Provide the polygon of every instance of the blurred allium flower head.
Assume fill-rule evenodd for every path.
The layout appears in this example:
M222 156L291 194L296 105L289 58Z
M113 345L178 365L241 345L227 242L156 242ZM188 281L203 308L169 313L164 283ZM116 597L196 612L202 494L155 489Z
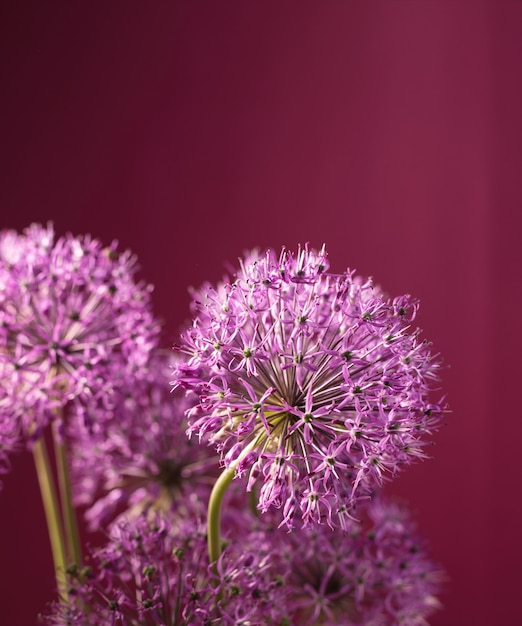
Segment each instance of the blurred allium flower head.
M426 618L441 607L437 598L444 576L440 568L429 559L426 549L407 511L398 505L377 500L369 503L363 524L350 521L346 532L330 529L324 525L298 529L287 535L281 546L282 561L290 568L282 567L286 577L287 601L293 624L369 626L427 626Z
M349 271L340 275L330 274L325 247L318 251L306 247L293 254L284 248L279 256L269 250L264 254L252 253L243 260L236 279L214 288L209 284L193 294L193 324L183 335L178 349L185 361L176 366L174 385L196 393L200 402L190 413L189 433L210 438L220 451L224 464L239 475L248 474L248 490L260 485L259 507L264 513L271 507L282 508L284 522L291 527L296 517L301 517L305 525L311 520L344 527L357 500L368 497L386 474L392 474L415 458L424 457L422 435L429 434L440 419L443 406L430 400L430 387L436 379L440 363L412 325L419 303L408 295L390 299L377 286Z
M128 252L119 253L115 241L108 248L89 236L77 237L68 235L56 239L52 226L32 225L21 234L11 231L0 232L0 374L3 378L0 394L0 411L5 414L20 417L23 435L35 437L55 413L71 401L80 401L100 395L111 390L112 372L122 370L133 372L142 367L156 341L158 328L150 309L151 286L135 282L136 258Z
M171 395L168 383L172 357L157 350L141 370L139 377L121 382L104 404L86 408L69 422L68 435L72 451L72 472L76 504L91 505L86 515L92 528L99 528L118 515L138 515L147 510L171 510L186 514L188 508L196 515L198 508L206 508L210 490L217 477L219 462L214 452L185 436L187 426L185 412L191 405L191 399L178 393Z
M84 569L72 568L70 574L71 602L57 606L45 622L53 626L78 625L105 626L109 624L131 626L165 625L192 626L227 625L232 626L282 624L285 590L280 577L272 574L269 556L274 546L261 531L248 531L248 521L243 527L242 541L227 544L219 560L217 572L212 572L208 566L207 544L204 524L193 517L173 524L167 515L156 515L154 519L143 517L123 520L112 529L112 535L107 545L91 555L90 567ZM237 514L240 518L244 514L238 510Z
M346 531L322 525L297 528L290 534L273 526L270 515L255 519L245 510L233 509L224 524L224 548L214 571L208 564L204 518L172 518L169 514L122 519L112 529L108 544L91 553L86 569L72 568L70 572L71 602L54 608L46 623L56 626L123 624L127 626L167 625L192 626L209 624L284 626L307 624L326 626L427 626L426 618L441 606L435 595L440 591L442 576L440 569L429 559L426 549L406 511L396 505L377 501L370 504L361 524L348 519Z

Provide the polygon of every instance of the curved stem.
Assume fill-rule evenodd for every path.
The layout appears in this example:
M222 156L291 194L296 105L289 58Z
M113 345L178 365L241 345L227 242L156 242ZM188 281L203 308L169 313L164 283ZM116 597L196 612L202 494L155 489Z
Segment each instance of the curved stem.
M212 490L209 501L208 512L208 549L210 562L213 568L216 568L216 563L220 556L221 552L220 530L221 510L222 501L227 488L233 479L235 472L235 467L230 467L222 472L215 484Z
M210 564L215 573L217 569L217 561L221 554L220 521L221 523L221 507L224 495L229 485L233 480L236 468L243 459L254 449L258 446L259 442L262 437L258 436L247 446L243 449L241 453L221 474L214 485L210 496L208 508L208 548Z
M33 449L33 453L40 490L46 518L52 553L58 590L61 599L65 601L67 599L66 572L67 567L65 549L63 541L63 532L61 524L58 501L46 445L44 440L41 436L34 445Z
M259 512L257 507L258 501L258 496L256 492L255 486L248 492L248 496L249 506L251 511L254 516L259 516Z
M63 522L66 534L67 546L67 554L70 563L80 565L82 557L81 554L81 546L77 521L74 507L72 501L72 496L70 476L66 446L59 436L57 422L55 421L53 425L53 437L56 463L62 508Z

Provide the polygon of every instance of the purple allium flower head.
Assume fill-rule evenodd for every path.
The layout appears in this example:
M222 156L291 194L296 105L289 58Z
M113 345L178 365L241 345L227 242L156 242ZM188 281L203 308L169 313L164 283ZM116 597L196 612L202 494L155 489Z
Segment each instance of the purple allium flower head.
M23 436L37 437L43 428L67 403L84 401L111 390L112 373L118 371L135 372L146 362L151 349L156 343L158 328L150 309L150 286L135 281L136 258L128 252L119 253L115 241L108 248L89 236L55 238L52 226L32 225L21 234L11 231L0 232L0 372L4 379L0 396L0 411L7 415L19 417Z
M251 253L242 263L236 280L213 287L207 284L193 295L194 324L185 332L177 348L185 360L176 369L174 385L195 392L200 399L197 408L191 412L189 433L207 437L220 451L225 465L249 476L248 489L260 484L259 509L264 512L273 506L283 510L284 522L291 527L296 517L344 527L357 500L367 497L387 474L392 474L414 459L424 456L421 436L430 433L441 417L442 406L429 400L430 385L436 380L440 363L411 325L419 303L408 295L391 299L370 282L349 271L341 275L330 274L324 246L319 252L305 247L294 255L284 248L279 257L269 250L264 254Z
M46 621L50 626L81 625L104 626L108 624L131 626L165 625L194 626L222 625L283 626L306 624L330 626L427 626L426 618L441 606L436 598L443 575L427 556L426 549L406 511L395 505L379 501L370 503L362 524L348 519L346 531L322 525L310 526L287 533L271 524L271 515L254 518L246 510L235 510L224 523L224 548L215 569L209 568L204 520L196 517L173 519L167 514L123 520L113 527L108 545L91 554L88 568L71 570L70 603L56 607Z
M426 548L406 510L393 503L376 500L367 505L367 516L362 524L349 520L346 532L323 525L298 529L287 535L281 546L282 561L279 565L284 573L287 596L287 605L292 624L310 624L326 626L427 626L426 618L441 607L437 598L444 576L440 568L429 559Z
M245 531L241 543L231 542L225 548L219 560L216 574L209 567L204 523L196 519L176 520L176 524L172 523L167 515L158 515L153 519L142 517L124 520L112 529L112 537L104 548L93 553L89 569L71 569L71 603L55 606L53 614L47 617L46 623L54 626L77 625L105 626L109 625L134 626L162 625L166 626L255 625L279 624L283 615L285 590L279 577L271 572L269 556L273 546L263 533Z
M219 463L215 454L187 438L185 411L190 405L190 399L177 392L171 397L168 381L171 357L158 351L142 369L138 378L122 382L103 406L89 407L70 420L68 434L72 451L72 472L76 503L92 505L86 514L92 528L103 526L118 513L139 514L148 509L177 510L184 512L188 505L206 507L211 487L217 478Z

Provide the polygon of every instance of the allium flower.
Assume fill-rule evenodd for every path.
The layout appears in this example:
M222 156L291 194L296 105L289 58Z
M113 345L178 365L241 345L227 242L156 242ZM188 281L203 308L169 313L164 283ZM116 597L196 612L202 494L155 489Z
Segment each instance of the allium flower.
M427 626L426 618L440 606L436 596L440 589L442 573L427 556L426 549L406 511L395 505L378 501L370 503L363 524L348 520L346 532L323 525L296 529L293 533L287 533L271 524L271 515L255 518L243 510L228 510L224 525L224 548L215 570L209 567L204 522L196 518L176 518L175 524L168 515L121 520L113 529L111 539L104 548L93 553L88 569L71 569L71 602L54 608L46 623L52 626L78 625L172 626L245 625L286 626L304 624L323 626Z
M221 555L216 575L209 569L204 525L194 519L172 524L167 516L158 516L153 520L142 517L123 521L113 529L113 534L107 546L92 555L92 565L88 568L71 570L71 603L55 606L54 613L46 619L46 623L55 626L91 625L154 626L267 625L282 624L285 591L279 577L272 575L269 556L273 547L263 533L245 531L241 543L230 543Z
M190 433L209 438L221 453L225 465L240 474L249 473L248 489L260 484L259 509L264 512L273 506L283 510L284 522L291 527L296 517L345 527L355 502L368 496L387 474L392 474L412 460L424 456L421 437L432 430L441 417L442 406L429 400L430 384L437 379L439 364L428 346L410 326L417 311L418 302L407 295L391 299L371 283L349 272L339 275L329 274L325 248L317 252L306 247L294 255L284 249L278 258L271 250L262 255L252 254L243 261L237 279L214 288L207 284L193 296L194 325L184 333L178 349L185 361L177 366L174 385L197 393L200 404L190 414Z
M186 425L185 410L190 406L189 399L178 393L171 396L168 381L171 359L157 351L143 368L139 378L122 382L102 405L90 407L70 421L68 433L71 450L73 482L76 503L93 505L86 513L91 527L98 528L114 518L117 513L137 515L149 509L185 511L189 500L192 508L198 500L202 508L206 506L211 486L216 480L219 464L216 455L185 436Z
M330 529L323 525L296 530L286 536L286 545L282 544L281 549L288 599L287 604L292 624L310 624L326 626L427 626L426 618L441 606L435 595L440 591L443 572L428 558L426 550L406 510L394 504L379 501L369 504L368 517L363 524L350 521L346 532Z
M0 394L0 413L20 417L21 429L25 436L36 438L44 427L69 401L79 402L111 391L112 372L123 370L130 373L142 367L156 342L157 326L150 309L150 286L135 282L136 260L129 252L119 253L115 241L108 248L89 236L75 237L69 235L56 239L52 226L32 225L21 234L11 231L0 232L0 354L2 382Z

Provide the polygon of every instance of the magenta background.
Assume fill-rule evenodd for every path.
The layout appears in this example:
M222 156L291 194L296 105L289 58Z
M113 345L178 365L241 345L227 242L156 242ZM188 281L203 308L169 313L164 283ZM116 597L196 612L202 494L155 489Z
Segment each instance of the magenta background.
M187 286L220 278L225 260L234 262L246 247L326 243L334 270L348 266L375 277L392 295L410 291L422 300L419 324L450 365L443 378L453 412L437 437L432 460L410 468L391 488L409 500L438 561L446 566L450 577L443 610L430 623L451 626L509 626L521 623L520 442L521 266L520 262L522 141L522 2L435 1L332 2L146 2L3 3L0 9L1 116L1 227L23 228L31 222L53 220L58 231L89 232L107 242L115 238L138 254L145 277L156 285L155 309L165 319L168 342L188 315ZM52 598L53 576L43 514L30 456L17 456L0 498L0 625L33 624L37 612Z

